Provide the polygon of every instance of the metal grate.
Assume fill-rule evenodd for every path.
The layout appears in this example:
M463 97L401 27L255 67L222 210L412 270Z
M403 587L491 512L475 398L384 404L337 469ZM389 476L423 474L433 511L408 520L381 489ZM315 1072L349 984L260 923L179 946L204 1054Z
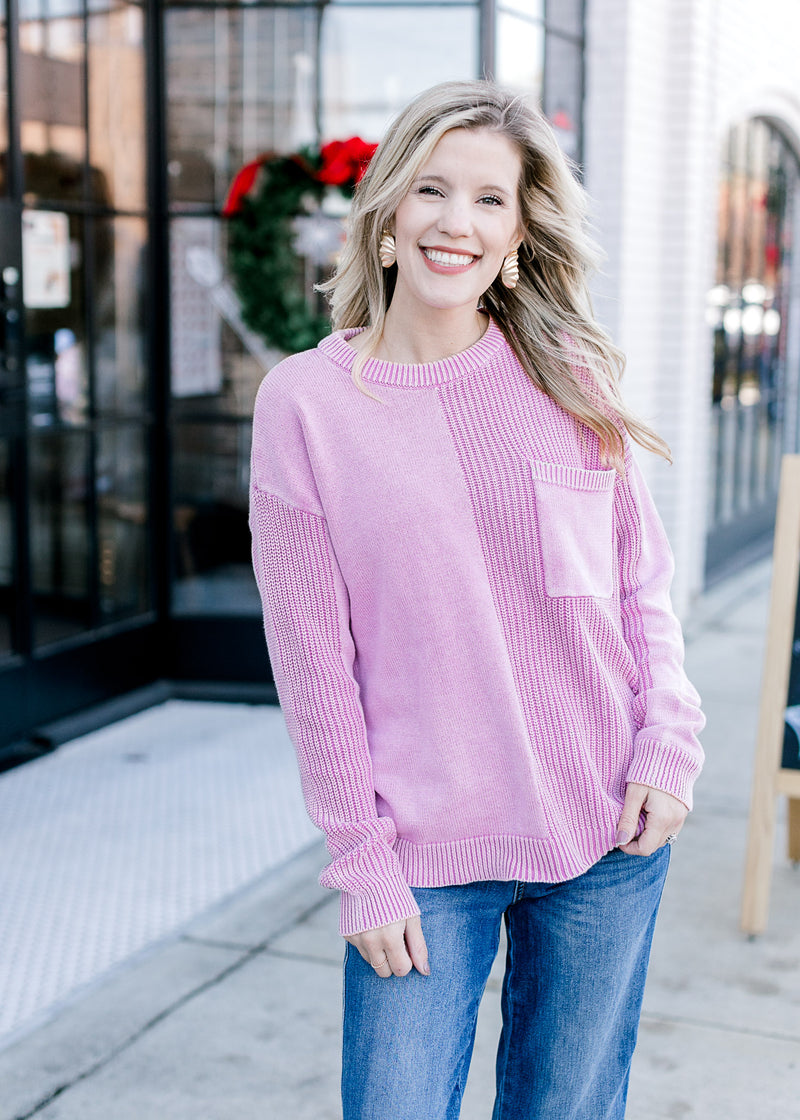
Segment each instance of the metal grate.
M71 993L306 846L318 833L305 814L293 752L279 708L171 701L67 744L55 753L0 776L0 1046L31 1025Z

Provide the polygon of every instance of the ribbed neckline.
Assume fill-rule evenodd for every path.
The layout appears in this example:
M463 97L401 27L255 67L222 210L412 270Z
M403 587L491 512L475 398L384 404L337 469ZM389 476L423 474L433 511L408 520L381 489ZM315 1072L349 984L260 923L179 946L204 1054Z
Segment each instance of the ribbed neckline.
M501 350L505 342L504 336L494 321L490 320L488 328L480 340L464 351L432 363L418 364L399 364L373 358L368 359L362 370L362 376L365 381L405 387L419 387L436 386L480 369ZM357 354L347 341L360 332L360 328L339 330L321 340L318 346L329 357L351 373Z

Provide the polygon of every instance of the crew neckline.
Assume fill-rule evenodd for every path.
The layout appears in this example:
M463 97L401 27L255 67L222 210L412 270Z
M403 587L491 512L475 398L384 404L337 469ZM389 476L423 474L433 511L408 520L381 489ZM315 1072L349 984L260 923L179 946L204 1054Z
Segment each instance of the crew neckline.
M365 381L405 387L423 387L439 385L479 369L499 351L505 342L504 334L491 318L487 329L478 341L465 350L431 363L417 364L394 363L383 359L369 358L362 368L361 375ZM319 349L341 366L351 372L358 353L348 342L365 328L347 328L335 332L318 342Z

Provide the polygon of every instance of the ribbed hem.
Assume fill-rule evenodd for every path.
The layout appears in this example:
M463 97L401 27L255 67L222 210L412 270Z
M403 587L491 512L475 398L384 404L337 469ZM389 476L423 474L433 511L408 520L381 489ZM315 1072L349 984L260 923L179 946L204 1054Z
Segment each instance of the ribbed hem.
M553 840L511 835L491 835L434 844L417 844L401 839L395 841L393 850L398 862L397 873L363 882L365 891L357 893L343 890L341 895L340 932L344 936L385 925L420 913L412 891L418 887L443 887L482 881L549 883L563 882L581 875L616 846L617 817L613 812L605 822L598 822L598 830L591 835L576 838L576 845L565 851L557 848ZM323 871L321 881L324 886L333 886Z
M697 759L675 748L666 747L664 743L656 740L642 739L636 738L633 761L626 776L627 781L645 785L661 790L674 796L691 810L693 806L692 788L701 768Z
M421 364L398 364L372 358L368 359L360 374L365 381L410 388L437 386L469 373L479 370L506 346L504 335L491 319L488 328L480 340L466 350L433 363ZM360 331L353 329L336 331L319 342L318 346L321 351L351 373L357 354L347 341Z
M566 881L584 873L615 846L617 821L609 821L594 834L577 838L577 845L569 850L557 849L552 840L510 835L494 835L464 839L437 844L417 845L401 839L396 840L394 847L401 867L412 887L436 887L489 880L552 883Z

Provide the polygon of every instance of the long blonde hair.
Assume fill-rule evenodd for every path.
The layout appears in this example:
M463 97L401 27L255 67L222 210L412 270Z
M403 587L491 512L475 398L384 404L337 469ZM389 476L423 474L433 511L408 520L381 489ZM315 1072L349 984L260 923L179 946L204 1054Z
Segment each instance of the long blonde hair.
M498 276L483 296L483 307L492 316L534 384L597 435L603 460L623 470L623 427L638 444L670 459L667 443L626 407L618 390L626 359L593 317L587 280L600 255L586 231L587 199L545 118L525 100L486 80L444 82L417 96L394 120L355 193L346 241L336 272L319 290L329 292L334 329L366 327L366 340L354 367L354 381L365 390L360 371L378 346L396 278L396 264L387 270L381 266L377 250L382 231L391 225L395 211L443 135L454 128L490 129L507 137L517 148L522 162L518 201L524 237L519 253L519 280L515 289L506 289Z

